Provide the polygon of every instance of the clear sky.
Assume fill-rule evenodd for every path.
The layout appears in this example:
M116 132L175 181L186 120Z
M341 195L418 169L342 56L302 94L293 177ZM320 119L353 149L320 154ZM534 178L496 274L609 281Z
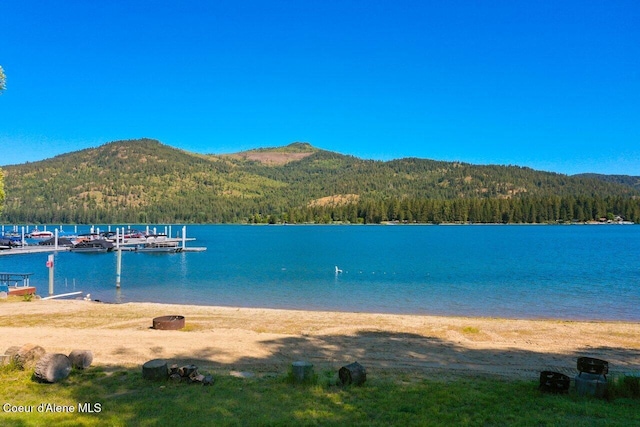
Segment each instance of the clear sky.
M168 145L193 152L218 154L305 141L324 149L371 159L414 157L484 164L512 164L568 174L587 172L640 175L640 1L564 0L519 1L365 0L193 0L169 1L153 0L65 1L1 0L0 5L0 63L7 76L7 88L0 97L0 166L33 161L122 139L155 138Z

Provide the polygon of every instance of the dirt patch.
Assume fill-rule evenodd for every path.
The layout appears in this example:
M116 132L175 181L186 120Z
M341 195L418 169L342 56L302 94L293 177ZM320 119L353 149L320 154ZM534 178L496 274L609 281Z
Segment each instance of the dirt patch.
M308 204L310 207L321 206L339 206L348 204L357 203L360 197L359 195L355 194L345 194L343 195L334 195L321 198L310 201Z
M240 158L251 161L255 161L272 166L277 166L286 164L290 162L301 160L313 154L312 152L304 153L267 152L247 152L243 153L232 154L231 157Z

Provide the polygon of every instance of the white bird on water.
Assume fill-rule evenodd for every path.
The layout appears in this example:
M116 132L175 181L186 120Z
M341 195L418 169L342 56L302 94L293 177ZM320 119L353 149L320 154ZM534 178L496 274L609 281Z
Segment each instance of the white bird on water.
M335 273L338 274L343 272L342 270L337 267L339 266L335 266Z

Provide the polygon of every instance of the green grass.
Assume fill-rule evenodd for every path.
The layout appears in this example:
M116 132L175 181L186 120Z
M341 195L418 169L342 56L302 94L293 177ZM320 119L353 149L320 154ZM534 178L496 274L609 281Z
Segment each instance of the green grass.
M578 396L573 392L567 395L540 394L535 381L506 381L484 378L462 378L451 381L444 381L404 378L370 378L362 387L344 387L337 385L337 375L332 372L320 372L314 378L313 384L298 385L292 383L289 375L248 378L239 378L218 374L212 386L165 382L152 382L142 379L141 371L128 369L106 372L101 367L93 367L85 371L73 371L69 378L57 384L42 384L32 381L31 373L3 366L0 370L0 403L33 407L33 413L12 413L0 408L0 426L144 426L237 425L338 425L361 426L418 425L441 426L621 426L640 425L639 403L637 398L617 398L610 401ZM74 413L37 412L40 403L73 407ZM100 412L78 413L78 403L87 403Z

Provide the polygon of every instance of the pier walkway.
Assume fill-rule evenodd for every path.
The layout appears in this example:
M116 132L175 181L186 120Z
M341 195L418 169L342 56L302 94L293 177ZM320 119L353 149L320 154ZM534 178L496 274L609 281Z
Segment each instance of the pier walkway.
M69 247L58 246L57 249L52 245L34 245L28 246L14 247L10 249L0 250L0 256L9 255L23 254L44 253L48 253L64 251L69 251Z

